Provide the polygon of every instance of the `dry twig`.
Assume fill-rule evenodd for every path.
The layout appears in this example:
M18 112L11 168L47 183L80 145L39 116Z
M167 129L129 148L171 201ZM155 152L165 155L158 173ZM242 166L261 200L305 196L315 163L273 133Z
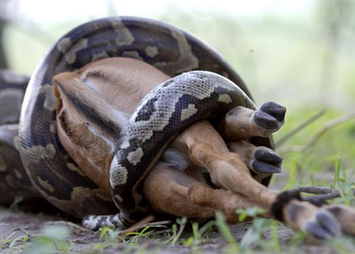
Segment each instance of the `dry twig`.
M289 139L296 134L319 118L325 113L326 109L322 109L316 114L310 118L303 122L298 126L285 135L275 142L275 147L277 148L281 146L283 144Z
M337 118L329 121L325 123L323 127L319 131L315 133L306 146L303 147L299 146L295 146L285 147L277 150L280 154L290 152L298 152L303 153L307 151L314 146L323 135L330 129L339 125L355 118L355 112L352 112ZM315 120L319 118L320 116L324 114L325 110L323 108L323 110L319 112L315 115L309 119L304 122L286 135L276 142L276 147L279 147L281 145L288 139Z
M62 225L67 226L74 230L76 229L80 231L87 232L93 232L93 231L79 225L72 222L66 221L48 221L50 222L46 222L45 225L51 225L49 226L56 225Z
M122 231L120 233L124 235L144 228L148 226L152 227L153 226L166 225L172 223L169 221L164 221L154 222L150 222L154 220L154 216L152 215L151 215L147 217L129 228Z
M348 114L347 114L332 120L326 123L325 123L324 127L317 132L315 133L313 137L304 148L302 151L303 152L304 152L313 147L322 136L330 129L339 125L355 118L355 112L353 112Z

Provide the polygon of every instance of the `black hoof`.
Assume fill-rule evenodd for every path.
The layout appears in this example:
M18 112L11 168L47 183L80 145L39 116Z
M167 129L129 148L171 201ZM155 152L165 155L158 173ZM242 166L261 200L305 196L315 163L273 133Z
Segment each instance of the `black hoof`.
M278 154L271 150L261 149L257 150L256 150L254 154L254 158L259 161L264 162L277 166L281 166L283 159L283 158L278 155Z
M317 213L315 217L315 221L306 223L304 230L311 235L317 238L325 240L328 240L332 238L341 234L341 229L339 224L332 214L323 209L320 209Z
M335 236L341 234L341 228L338 222L334 216L330 213L327 211L323 209L321 209L317 212L316 217L316 219L320 225L333 235Z
M267 174L272 174L279 173L281 172L281 168L274 165L263 162L262 161L254 160L253 162L252 160L251 166L254 172L258 173Z
M315 237L316 238L324 240L328 240L332 238L334 236L331 234L326 230L318 224L314 222L308 222L306 225L304 230L309 234Z
M279 126L279 124L276 118L271 115L260 110L256 110L254 114L254 120L257 125L265 129L270 130L274 130L278 128Z
M268 114L273 116L275 118L280 122L283 122L285 117L286 109L286 108L274 102L267 102L261 105L260 110Z

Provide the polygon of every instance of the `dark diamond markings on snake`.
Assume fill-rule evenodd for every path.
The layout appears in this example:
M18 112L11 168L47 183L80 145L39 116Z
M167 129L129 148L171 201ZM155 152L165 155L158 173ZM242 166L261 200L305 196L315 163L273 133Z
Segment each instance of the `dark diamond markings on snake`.
M148 121L156 110L155 103L158 99L157 97L152 97L154 98L149 99L145 105L139 111L135 120L135 122L144 121Z

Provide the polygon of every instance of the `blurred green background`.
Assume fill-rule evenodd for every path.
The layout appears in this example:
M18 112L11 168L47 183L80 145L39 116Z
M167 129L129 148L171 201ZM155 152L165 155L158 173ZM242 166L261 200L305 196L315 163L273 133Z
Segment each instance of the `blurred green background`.
M57 1L35 0L0 0L1 35L7 67L19 73L31 74L43 55L59 37L72 28L87 21L103 17L118 15L140 16L161 20L182 28L200 38L217 50L237 71L249 87L257 104L272 100L286 106L288 110L285 126L275 136L276 141L324 108L325 112L320 118L292 137L276 149L285 159L285 172L274 180L275 188L287 184L288 187L304 184L314 183L328 186L334 183L335 169L349 186L353 186L355 167L355 122L352 115L355 111L355 0L279 0L219 1L192 1L182 0L178 2L158 0L144 1L111 1L105 0L95 1L67 0ZM308 142L332 120L349 114L349 120L338 126L330 129L309 149L304 149Z

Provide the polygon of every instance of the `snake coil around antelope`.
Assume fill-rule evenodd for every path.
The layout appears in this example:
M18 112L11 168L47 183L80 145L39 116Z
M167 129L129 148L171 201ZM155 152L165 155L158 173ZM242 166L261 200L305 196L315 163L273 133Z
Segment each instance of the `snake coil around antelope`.
M175 27L159 22L147 19L127 17L101 19L87 23L74 29L62 37L45 56L32 76L24 97L19 125L19 149L23 166L32 183L44 198L59 209L78 217L93 215L117 214L109 218L116 226L128 226L141 219L149 208L142 192L142 181L171 139L188 126L201 119L213 119L217 121L231 109L237 106L254 108L249 92L237 73L211 48L187 33ZM173 78L158 86L145 96L131 117L112 161L110 172L111 196L104 192L79 169L63 148L59 140L56 127L56 110L57 100L53 91L52 77L58 73L76 70L91 62L108 57L127 57L146 62ZM272 139L260 139L254 142L272 147ZM258 178L263 184L268 185L271 175L267 175ZM102 222L108 218L96 217L94 223ZM92 223L87 218L86 223Z

